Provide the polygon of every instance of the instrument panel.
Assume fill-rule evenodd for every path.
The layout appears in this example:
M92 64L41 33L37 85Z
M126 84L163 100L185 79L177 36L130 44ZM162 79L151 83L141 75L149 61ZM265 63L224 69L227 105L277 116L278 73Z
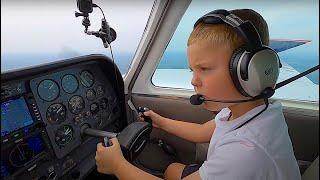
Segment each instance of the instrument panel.
M96 138L84 136L80 132L81 126L85 124L92 128L99 129L111 132L119 132L126 126L125 111L123 100L124 96L120 90L119 82L115 82L114 77L116 73L120 74L117 69L110 69L109 58L98 56L96 57L105 60L103 61L83 59L74 60L69 63L62 62L60 66L44 71L28 76L23 76L1 83L1 179L29 179L25 177L33 179L53 179L65 177L83 164L88 156L94 154L96 149L96 145L100 140Z
M39 107L39 111L42 117L46 117L43 120L52 145L56 155L59 159L63 157L81 144L80 128L84 123L89 124L90 127L100 129L116 120L117 116L114 112L118 112L119 106L117 98L111 84L107 78L98 78L104 76L102 72L98 66L93 66L89 68L86 66L81 66L74 68L60 71L43 76L31 79L30 86L32 92Z

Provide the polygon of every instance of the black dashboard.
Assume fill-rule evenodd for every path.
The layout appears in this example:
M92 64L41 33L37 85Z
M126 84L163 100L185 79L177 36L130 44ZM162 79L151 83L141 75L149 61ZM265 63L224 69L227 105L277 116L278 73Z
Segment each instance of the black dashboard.
M86 136L81 134L81 127L85 124L92 128L118 133L127 125L126 112L124 104L123 81L120 72L108 57L101 55L89 55L22 70L2 74L1 89L1 179L67 179L84 177L95 165L94 158L96 146L100 139Z

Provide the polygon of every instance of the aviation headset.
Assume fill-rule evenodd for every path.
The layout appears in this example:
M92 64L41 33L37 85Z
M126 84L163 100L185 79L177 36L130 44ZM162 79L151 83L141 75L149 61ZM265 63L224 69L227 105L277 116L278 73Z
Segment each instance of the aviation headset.
M280 60L276 52L269 47L262 44L259 34L253 24L249 20L244 21L235 15L226 10L220 9L206 14L197 20L194 25L194 29L200 22L207 24L227 24L233 27L239 35L243 38L245 45L235 50L230 60L229 67L231 77L236 88L241 94L247 97L268 98L273 95L276 82L279 75L279 69L281 66Z

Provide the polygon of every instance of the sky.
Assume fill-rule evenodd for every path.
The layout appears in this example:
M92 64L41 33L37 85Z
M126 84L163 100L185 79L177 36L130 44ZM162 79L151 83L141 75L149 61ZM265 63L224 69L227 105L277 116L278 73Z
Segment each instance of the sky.
M61 55L71 57L95 53L101 53L109 55L109 49L104 49L101 39L84 34L84 28L82 24L82 17L75 18L74 12L78 10L76 4L76 0L1 0L1 54L50 54L52 60L60 58ZM173 36L174 40L170 42L166 51L173 51L186 52L186 42L195 21L204 14L215 9L224 8L228 10L238 8L252 8L261 14L266 20L269 26L271 40L272 39L278 38L283 39L304 39L311 40L311 43L292 49L293 53L306 54L313 54L319 57L319 1L313 0L306 0L302 1L294 0L284 0L280 1L276 0L267 1L263 0L258 1L250 0L240 1L232 0L194 0L190 5L180 23L177 30ZM130 52L132 58L142 36L152 8L153 0L92 0L102 8L109 24L117 33L117 38L112 44L112 48L115 52L115 56ZM94 11L89 16L91 23L89 30L99 30L102 16L100 9L94 8ZM1 70L8 64L18 64L7 58L2 58ZM40 62L40 57L38 62L31 62L35 64Z
M42 52L49 53L55 53L61 51L67 51L75 54L79 52L83 53L88 52L101 51L105 51L100 39L93 36L84 35L84 27L81 23L83 18L81 17L76 18L73 12L78 11L76 4L76 0L1 0L1 51L5 53L38 53ZM109 24L117 33L117 40L112 44L117 51L135 51L141 37L152 7L154 1L148 0L137 0L132 3L132 1L126 0L113 1L111 0L93 0L93 2L100 6L103 10ZM91 24L88 29L97 31L100 27L102 15L98 8L94 8L93 12L89 16Z
M13 53L19 50L19 52L39 52L38 46L43 52L56 52L62 49L70 51L90 51L90 49L101 49L101 43L97 43L100 39L90 36L85 36L83 32L84 28L81 24L82 17L75 18L74 11L77 10L76 0L1 0L1 34L2 38L1 43L3 52ZM314 43L313 49L318 49L319 45L319 15L319 1L314 0L296 1L283 0L279 1L274 0L270 1L258 1L248 0L239 2L230 0L222 1L199 0L192 2L187 12L188 14L184 16L180 24L185 24L183 30L175 32L181 34L181 41L177 41L173 46L177 51L186 49L186 37L191 33L193 22L199 17L205 13L215 9L223 8L227 9L242 8L251 8L259 12L266 20L269 25L271 38L282 38L305 39L312 40ZM101 6L111 27L117 31L118 39L114 43L115 48L119 51L124 52L130 52L135 50L142 34L153 4L152 0L135 0L134 2L129 0L120 0L116 1L108 0L94 0L93 2ZM90 16L91 25L89 29L97 31L100 27L101 12L95 8L93 12ZM309 27L305 29L305 24Z
M175 39L174 43L170 44L169 48L175 49L175 51L185 51L187 38L191 32L194 24L189 22L194 22L203 15L215 9L226 9L228 10L246 8L250 8L256 11L262 15L268 24L270 35L270 39L305 39L310 40L313 42L305 46L303 52L308 51L318 52L319 46L319 1L313 0L306 0L302 1L292 0L281 0L259 1L255 0L235 1L226 0L224 1L215 1L206 0L202 1L192 1L186 13L179 24L179 28L175 33Z

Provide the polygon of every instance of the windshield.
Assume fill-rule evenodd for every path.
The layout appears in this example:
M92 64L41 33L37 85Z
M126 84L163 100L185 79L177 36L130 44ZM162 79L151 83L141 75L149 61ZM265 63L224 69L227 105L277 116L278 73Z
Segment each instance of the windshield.
M53 1L45 0L1 0L1 72L3 72L56 61L68 58L91 54L103 54L111 57L110 50L104 47L101 39L94 36L85 35L82 23L82 17L75 18L75 11L78 11L76 0ZM93 0L93 2L101 7L110 26L117 32L117 39L111 43L115 61L123 76L127 72L136 49L142 36L153 5L153 1L147 0L138 0L133 3L128 0L115 1L107 0ZM101 27L102 12L95 7L89 17L91 24L89 30L94 31L98 31Z

